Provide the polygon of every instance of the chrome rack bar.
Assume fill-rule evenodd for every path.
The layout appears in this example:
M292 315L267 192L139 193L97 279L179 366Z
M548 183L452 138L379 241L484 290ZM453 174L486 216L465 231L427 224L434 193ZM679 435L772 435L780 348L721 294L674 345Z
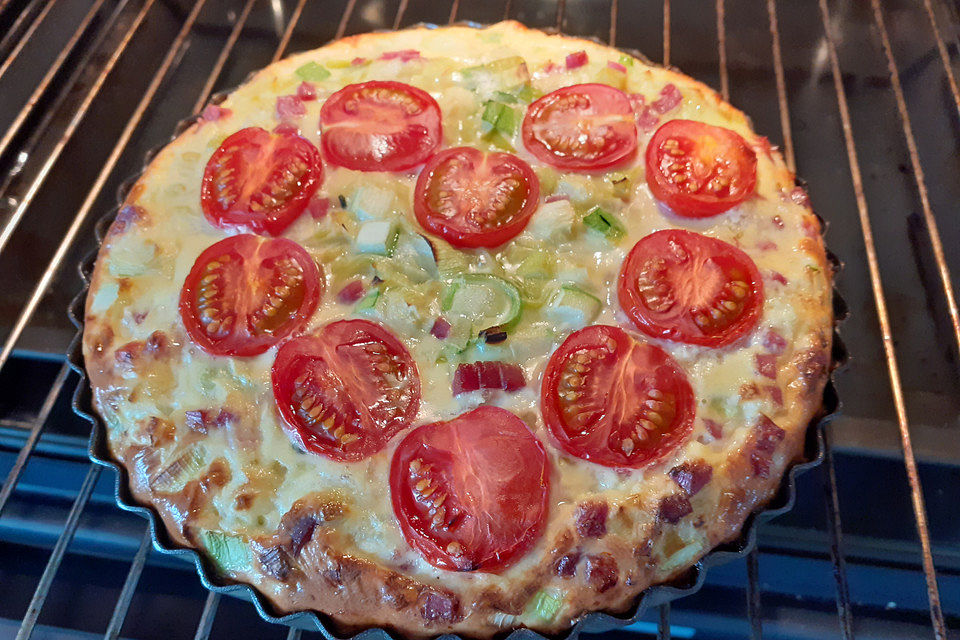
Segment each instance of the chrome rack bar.
M663 65L668 68L670 64L670 54L671 16L670 0L663 0Z
M20 478L30 456L35 449L42 431L57 400L68 376L70 369L70 365L64 362L42 404L37 416L33 421L29 436L21 449L0 490L0 513L1 515Z
M229 36L212 70L207 79L193 108L193 113L199 113L204 107L230 55L257 0L246 0L245 4L233 27Z
M56 543L29 605L15 640L29 640L35 628L41 609L48 594L53 581L65 555L67 549L75 534L81 514L89 500L101 470L98 465L91 464L77 496L68 515L64 528Z
M460 0L454 0L452 4L448 20L448 24L453 24L456 20L457 13L459 8Z
M886 58L892 86L909 153L912 168L919 195L923 215L928 231L938 271L943 287L956 344L960 356L960 313L952 284L936 219L933 214L923 169L919 157L919 153L908 111L899 74L879 0L872 0L873 12Z
M658 632L657 636L658 640L670 640L671 636L670 617L671 608L670 603L666 603L658 607L659 613L658 628Z
M49 0L27 29L20 36L10 53L0 66L0 78L5 73L7 69L18 56L57 0ZM34 0L28 7L23 10L0 41L0 51L6 50L11 43L11 39L17 37L17 33L24 23L33 12L36 5L40 4L40 0Z
M865 246L873 293L881 329L904 455L904 459L911 491L911 499L922 549L922 558L927 587L932 622L937 640L946 640L946 630L943 615L941 610L924 503L910 432L887 306L879 269L879 264L853 135L850 115L834 40L830 26L830 15L826 0L818 0L833 80L839 110L852 179Z
M85 33L94 18L106 0L96 0L76 28L69 41L65 44L52 64L0 140L0 157L1 157L20 128L49 86L80 39Z
M0 369L6 363L17 341L30 320L39 303L60 267L67 253L82 225L85 221L138 125L174 61L179 59L180 50L184 43L206 0L197 0L168 52L113 149L55 253L23 309L0 351Z
M933 30L939 53L947 76L948 82L953 100L960 115L960 93L950 60L948 52L940 31L931 2L931 0L924 0L924 6Z
M142 537L139 548L134 557L104 636L104 640L117 640L121 631L145 564L151 545L150 523L147 523L146 529Z
M832 437L826 429L824 435L824 464L827 476L827 482L825 499L831 542L830 551L836 588L837 609L841 631L844 640L854 639L852 606L850 599L843 545L842 525L840 515L838 489L832 449ZM796 173L793 139L789 116L789 109L780 44L780 38L776 7L776 0L767 0L767 4L781 125L785 158L788 169L792 172Z
M751 631L750 636L751 640L762 640L762 616L761 601L759 585L759 576L758 553L755 547L748 553L746 561L748 579L747 600L747 612Z
M349 20L353 13L357 0L349 0L344 10L344 12L338 25L338 28L335 35L335 39L339 39L344 36Z
M3 250L28 208L39 191L60 155L76 131L105 82L107 77L119 60L156 0L147 0L136 15L122 38L91 85L69 122L32 181L19 200L13 213L3 221L3 226L0 230L0 253ZM67 86L72 86L78 80L83 68L94 54L113 26L128 1L122 0L111 16L98 41L85 57L69 81ZM51 120L56 110L66 96L65 92L37 128L25 149L34 147ZM9 179L0 190L4 194L9 188ZM4 365L0 359L0 369Z
M302 633L303 632L299 629L291 627L287 635L286 640L300 640Z
M198 625L194 638L194 640L207 640L211 632L214 621L221 597L219 593L212 591L208 594Z
M565 10L566 0L557 0L557 7L555 25L557 31L561 31L562 27Z
M611 0L610 17L609 42L610 46L616 46L616 37L618 14L618 0Z
M730 97L727 61L726 35L725 24L725 4L724 0L716 0L716 23L718 38L718 49L719 71L721 90L721 95L725 101L729 101Z
M289 20L280 42L272 58L271 62L276 62L283 56L289 44L294 29L299 20L307 0L299 0Z
M399 29L401 22L407 8L408 0L400 0L398 8L392 27L393 31Z
M790 172L796 172L796 167L792 134L786 90L785 74L783 65L776 5L776 0L767 0L767 5L772 43L772 48L779 107L779 111L783 140L785 161Z

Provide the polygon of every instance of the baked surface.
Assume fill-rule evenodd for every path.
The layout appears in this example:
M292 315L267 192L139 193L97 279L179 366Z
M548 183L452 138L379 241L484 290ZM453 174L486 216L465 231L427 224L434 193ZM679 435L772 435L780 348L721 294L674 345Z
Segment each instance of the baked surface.
M386 625L412 637L452 632L484 637L517 625L555 633L592 610L623 611L645 587L678 577L713 547L736 537L746 517L773 496L788 465L800 458L807 426L820 409L832 349L831 276L816 219L779 153L711 89L680 74L632 59L622 73L607 62L627 62L619 51L581 39L549 35L509 21L487 28L453 27L358 35L285 59L260 71L159 153L130 192L102 247L87 298L84 353L97 409L107 424L112 455L129 470L132 491L141 502L157 508L174 540L201 550L222 544L221 534L241 540L246 552L219 549L218 563L229 578L252 584L284 612L312 609L326 613L345 628ZM362 317L384 324L407 347L419 370L423 396L413 426L452 418L482 404L495 404L519 415L544 446L551 470L548 506L542 532L527 552L497 573L448 571L434 567L406 541L393 513L387 480L399 433L377 454L349 464L297 449L284 429L271 389L270 372L278 347L249 358L212 357L190 341L177 308L182 285L198 254L233 233L210 225L199 207L201 178L212 153L228 135L248 126L277 127L277 97L296 94L303 66L313 62L331 71L326 79L313 81L319 99L304 103L304 115L285 118L319 148L318 119L325 98L345 85L375 79L396 80L421 88L435 97L443 113L444 147L468 145L494 150L478 136L483 97L458 83L458 70L511 56L522 56L538 93L610 76L651 105L672 84L683 99L666 113L646 112L657 121L685 118L727 127L743 136L758 155L756 193L727 213L698 220L664 215L643 178L643 150L654 129L639 128L639 154L616 172L629 176L629 191L619 211L627 233L617 242L534 215L525 231L499 249L458 250L431 236L440 257L454 255L455 269L515 275L518 248L555 254L562 277L596 293L603 305L593 324L616 325L666 351L687 375L696 399L696 416L690 435L672 452L637 469L615 469L569 455L557 444L541 418L539 387L548 358L574 328L557 325L533 305L516 329L538 337L487 346L486 359L518 362L524 370L526 387L512 393L475 392L451 396L454 365L441 357L446 344L429 333L434 318L441 314L443 274L418 284L404 306L385 302L361 312L336 294L357 275L344 266L357 225L350 200L361 184L396 195L384 214L421 233L411 205L417 173L359 173L324 163L325 179L315 197L330 199L326 215L303 214L281 234L301 244L324 269L325 291L305 330L307 334L336 319ZM713 349L640 335L617 303L617 277L623 260L637 240L659 229L688 229L734 244L753 258L763 279L764 299L759 324L734 344ZM525 150L517 134L512 147L540 176L540 201L561 193L579 208L610 199L610 172L566 173L539 163ZM535 606L545 593L560 604L548 619ZM690 491L690 473L709 467L707 484ZM299 543L278 568L272 548L290 549L292 537ZM566 55L585 51L587 64L567 69ZM383 296L404 295L386 277ZM758 355L775 368L758 372ZM419 56L387 56L383 53L410 50ZM784 342L771 351L771 334Z

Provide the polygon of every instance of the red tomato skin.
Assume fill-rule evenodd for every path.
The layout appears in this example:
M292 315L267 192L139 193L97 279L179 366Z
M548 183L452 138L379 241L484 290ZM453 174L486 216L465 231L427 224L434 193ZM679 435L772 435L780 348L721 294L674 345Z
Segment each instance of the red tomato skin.
M308 140L294 133L270 133L260 127L248 127L231 134L212 155L205 168L201 186L201 207L206 218L213 225L219 228L253 232L259 234L280 235L305 209L310 199L323 182L323 168L319 152ZM235 145L243 149L244 158L239 168L234 170L234 176L241 170L253 164L262 166L271 158L249 157L260 152L266 147L281 145L278 153L295 154L307 165L307 173L300 183L300 188L277 213L272 216L250 210L249 194L244 195L229 209L224 209L216 194L217 173L216 169L217 161L225 159Z
M394 81L369 81L344 87L330 96L321 108L320 122L321 132L321 146L324 156L328 161L351 170L400 172L409 170L425 162L441 143L443 139L440 106L430 94L414 86ZM359 92L371 89L378 89L406 94L422 108L420 117L412 119L407 129L415 128L414 140L408 141L407 148L374 162L358 157L353 157L340 148L343 140L331 126L350 119L345 107L350 97Z
M483 405L451 420L422 425L407 434L395 450L390 469L390 487L393 510L406 539L432 565L444 570L496 573L510 565L531 547L542 534L549 505L550 481L550 464L543 445L522 421L510 412L497 407ZM464 431L464 436L476 435L486 429L509 430L512 441L511 450L519 451L522 447L524 463L520 472L531 476L518 493L508 497L517 505L524 507L523 514L532 524L512 538L504 548L488 549L485 557L476 562L452 556L443 546L421 530L426 520L416 515L415 500L404 477L411 462L425 446L432 446L428 439L436 433L446 430ZM508 526L517 521L502 517L498 520ZM449 457L450 452L441 448L441 454ZM527 505L520 502L528 497ZM494 538L502 532L493 532ZM526 495L532 491L534 496Z
M495 248L509 241L525 229L538 206L540 192L538 178L530 166L517 156L508 153L498 152L486 154L477 149L469 147L459 147L441 151L432 156L419 175L415 188L414 211L418 221L425 230L446 240L453 246L461 248ZM465 224L457 216L448 220L431 209L427 201L430 184L440 166L449 159L459 155L475 166L486 160L487 166L509 166L515 169L528 187L528 192L524 205L511 222L493 231L481 231L464 228Z
M251 234L239 234L215 243L203 251L196 260L182 287L179 302L180 315L189 336L193 342L209 355L220 356L250 357L261 354L286 337L298 332L304 327L315 310L324 290L324 280L322 270L303 248L291 240L284 238L265 239ZM292 257L303 268L305 296L294 318L284 325L283 330L275 332L270 336L244 342L214 340L202 327L194 302L202 273L199 269L221 255L256 251L266 246L274 250L270 253L284 253ZM235 321L233 325L235 329L241 323ZM241 274L240 278L246 278L246 274Z
M667 204L674 213L681 217L698 218L711 217L725 212L747 199L755 190L757 161L755 153L743 137L731 130L695 121L677 119L667 121L653 134L646 148L645 159L647 182L653 196L659 201ZM661 170L660 153L663 143L672 136L694 136L710 135L720 140L729 150L728 155L734 157L740 166L739 174L741 182L736 194L726 197L719 197L706 194L694 194L681 191Z
M652 337L702 346L717 348L732 344L755 328L762 314L764 295L763 280L754 262L745 252L723 241L686 230L661 230L644 237L632 248L623 264L618 282L618 298L620 306L639 330ZM749 292L744 311L733 325L720 335L709 335L700 330L686 312L680 322L669 324L645 311L645 306L636 290L636 273L642 267L647 247L665 246L672 241L711 250L714 254L730 256L737 266L745 271L749 279Z
M667 456L688 438L692 430L695 418L695 396L685 374L674 360L660 348L651 344L637 341L619 327L603 325L592 325L571 334L551 356L546 368L541 389L541 410L545 424L561 448L571 455L603 466L628 469L645 467ZM669 435L663 439L657 448L629 456L618 450L608 449L591 451L574 441L564 427L558 392L562 374L562 365L568 355L585 346L603 345L610 338L615 344L615 353L622 357L629 357L631 348L649 349L649 359L658 363L658 370L663 369L671 376L680 418L672 427ZM611 380L611 384L616 385L620 380Z
M419 409L421 395L419 373L415 362L405 347L384 326L365 320L340 320L328 324L315 333L288 340L280 348L271 370L271 382L274 398L285 430L290 438L303 450L341 462L356 462L366 459L380 451L395 434L409 426ZM413 387L410 401L403 412L401 424L395 424L384 430L373 426L377 430L366 435L347 451L315 436L305 425L301 425L288 399L292 394L294 375L290 369L300 357L316 356L357 338L372 338L384 345L402 361ZM353 395L347 392L353 405L361 404L360 391Z
M629 161L635 155L637 147L637 133L633 108L627 95L619 90L604 84L590 83L564 87L541 97L529 106L523 121L521 129L523 142L526 149L539 160L558 169L581 172L592 172L605 170ZM595 159L578 157L574 154L564 156L556 153L539 138L535 129L545 110L551 107L558 101L566 99L572 95L584 95L608 108L604 115L623 116L623 122L619 124L619 135L615 137L616 148L612 149Z

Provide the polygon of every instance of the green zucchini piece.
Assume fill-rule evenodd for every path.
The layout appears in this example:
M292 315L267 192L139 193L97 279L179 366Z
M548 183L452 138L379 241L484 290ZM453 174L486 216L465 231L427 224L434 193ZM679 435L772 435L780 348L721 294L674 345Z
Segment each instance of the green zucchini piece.
M601 300L595 296L572 285L563 285L552 295L545 310L545 315L549 316L556 321L572 329L579 329L589 324L599 315L602 305Z
M380 296L380 289L373 289L365 295L362 299L358 301L354 309L358 312L369 311L374 309Z
M547 240L556 239L568 233L573 228L576 217L576 211L569 200L562 199L541 204L532 217L525 231L539 240Z
M394 221L384 220L376 220L363 223L359 228L356 239L356 249L361 253L373 254L385 256L391 256L397 244L398 230Z
M200 535L203 546L213 558L219 568L225 571L239 571L248 568L251 563L252 555L246 540L242 537L218 531L202 531Z
M623 225L613 214L606 211L598 205L589 210L583 219L583 223L590 229L602 234L612 241L617 241L625 235L626 231Z
M439 278L439 272L432 247L429 241L420 234L405 232L401 232L392 255L391 262L395 263L398 270L405 274L410 281L417 284L430 280L435 280Z
M552 621L560 611L563 603L563 598L561 593L554 589L545 588L535 593L529 602L526 608L526 613L546 622Z
M296 69L295 74L304 81L317 82L325 80L330 77L331 72L327 69L315 62L309 62Z
M456 325L458 320L470 321L472 335L485 329L497 326L505 328L512 327L519 319L522 308L521 297L516 287L502 278L489 274L466 274L452 281L447 288L442 303L444 315L452 325Z
M499 101L492 100L486 102L484 111L481 117L481 133L484 135L499 133L508 138L512 137L515 133L521 121L521 116L516 108Z

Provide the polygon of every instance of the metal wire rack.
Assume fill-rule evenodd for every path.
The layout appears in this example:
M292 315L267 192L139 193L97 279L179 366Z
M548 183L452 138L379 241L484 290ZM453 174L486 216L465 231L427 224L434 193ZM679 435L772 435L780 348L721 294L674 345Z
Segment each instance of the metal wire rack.
M889 403L904 471L916 542L915 557L925 585L929 627L934 639L945 640L960 608L953 600L944 615L917 453L920 428L931 421L925 406L912 402L902 371L915 375L917 352L901 344L905 332L921 332L916 316L926 319L943 353L931 367L947 367L947 395L955 392L959 374L960 318L951 273L957 269L960 237L949 221L952 190L943 188L943 177L956 181L956 166L935 169L936 183L926 176L924 158L934 157L924 146L948 138L954 156L960 130L960 93L955 76L958 54L956 9L935 0L198 0L182 5L168 0L0 0L0 273L13 264L2 306L10 319L3 328L0 381L26 376L23 362L42 342L47 307L58 308L56 291L76 286L66 269L82 249L92 221L107 209L111 190L137 164L133 154L161 141L172 126L154 115L159 108L177 119L201 110L216 89L232 85L246 73L295 49L313 48L332 38L377 28L397 28L427 20L436 23L514 18L533 26L593 37L637 50L714 84L724 97L742 105L781 147L789 168L827 179L838 202L818 202L818 190L812 189L814 206L833 223L848 251L843 257L856 271L842 284L863 293L851 296L867 334L857 349L871 354L864 366L881 361L862 394L866 402ZM33 410L22 414L0 404L0 426L13 433L2 444L12 459L0 492L0 516L9 504L34 454L58 455L56 431L57 409L74 379L66 363L47 365L43 383L30 390L38 398ZM823 511L836 600L835 637L856 638L860 634L854 599L851 598L834 440L851 438L844 431L827 432ZM16 632L16 639L30 639L90 502L101 468L87 465ZM50 205L99 108L132 92L115 76L126 59L139 57L138 97L133 107L96 131L102 149L97 164L76 169L77 208L65 208L52 219ZM147 531L140 537L104 633L105 638L119 638L150 554L150 538ZM881 92L897 134L886 155L875 153L873 138L864 139L866 117L859 81ZM920 213L909 217L909 243L892 239L885 192L870 193L890 168L907 182L900 203ZM746 558L746 636L759 640L764 635L761 553L754 551ZM921 273L926 308L905 309L892 252L912 252L927 270ZM42 257L22 262L38 217L55 240ZM195 629L194 638L207 638L215 628L220 594L208 594ZM688 632L673 624L670 605L662 605L650 630L659 639ZM747 52L766 47L768 64L758 79L740 63ZM933 102L916 97L918 65L933 75ZM44 57L36 48L57 26L69 35ZM948 111L948 127L930 134L929 110ZM952 522L945 496L934 496L937 521ZM823 85L832 89L832 107L805 93ZM825 168L819 155L841 149L844 162ZM163 40L163 56L144 57L146 42ZM940 441L923 433L922 452L937 450ZM912 34L930 46L920 51L906 45ZM196 67L190 83L178 77L185 65ZM951 586L960 570L949 554ZM882 63L885 73L878 77L870 67ZM24 84L30 68L43 71ZM303 632L291 629L287 638L299 638Z

